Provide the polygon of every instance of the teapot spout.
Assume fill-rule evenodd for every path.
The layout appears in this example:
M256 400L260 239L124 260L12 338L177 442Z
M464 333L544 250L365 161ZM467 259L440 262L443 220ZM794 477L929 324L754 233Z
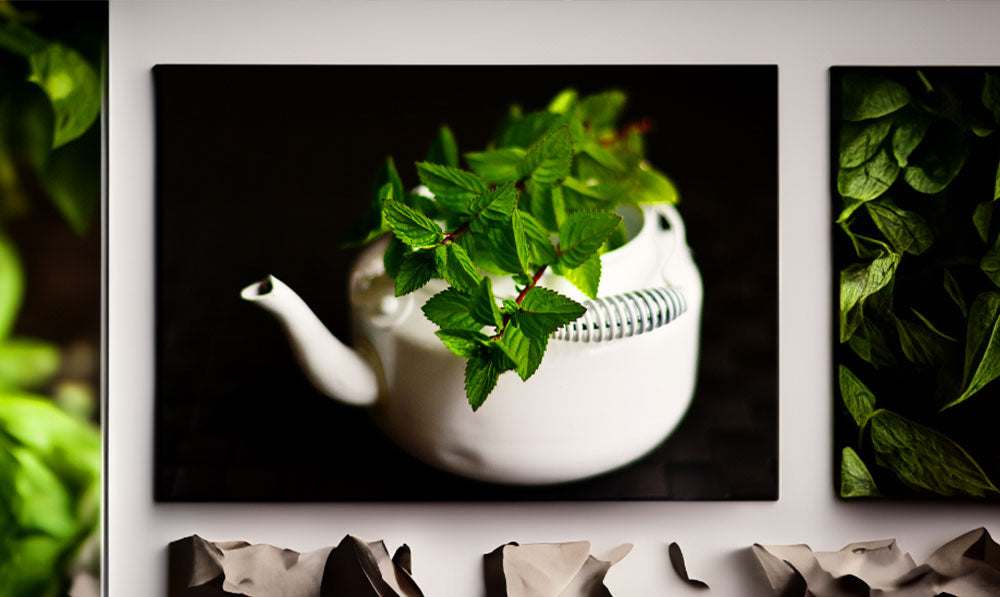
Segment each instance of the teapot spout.
M303 371L318 390L335 399L348 404L365 406L373 404L378 396L378 383L376 375L371 366L356 352L342 343L328 330L300 297L288 286L273 276L269 276L263 280L249 285L240 292L242 298L259 306L275 316L283 326L297 360Z

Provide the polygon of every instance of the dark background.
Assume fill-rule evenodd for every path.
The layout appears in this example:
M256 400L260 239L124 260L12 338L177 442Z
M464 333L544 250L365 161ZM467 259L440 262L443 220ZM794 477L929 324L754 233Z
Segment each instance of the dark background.
M157 347L155 489L156 500L354 500L777 499L777 68L772 66L450 66L418 67L348 66L170 66L155 67L157 130ZM583 94L619 87L630 95L623 123L649 117L656 127L647 137L647 159L673 179L682 194L680 208L705 286L701 362L695 401L681 426L660 447L629 467L581 482L536 488L508 487L470 481L427 467L404 454L381 434L364 411L342 406L316 393L300 373L276 321L239 297L240 288L272 272L293 287L340 338L350 337L346 274L358 251L338 248L350 223L367 207L372 179L387 154L393 154L406 187L418 184L413 162L423 159L439 124L450 125L463 152L484 149L511 102L519 103L528 111L541 108L561 89L572 86Z

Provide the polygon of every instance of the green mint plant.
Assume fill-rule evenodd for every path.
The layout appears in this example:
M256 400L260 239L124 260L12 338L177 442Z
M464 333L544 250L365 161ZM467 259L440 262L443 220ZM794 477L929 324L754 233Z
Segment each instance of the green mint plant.
M458 146L449 128L441 127L425 161L416 163L418 179L429 192L407 192L390 156L375 183L371 207L352 232L351 243L364 244L391 232L384 258L386 273L394 279L397 297L419 290L434 277L445 280L450 287L428 299L421 310L439 329L436 334L450 351L467 360L464 388L473 411L482 405L504 372L513 371L525 382L538 370L552 332L584 315L585 306L538 283L547 270L565 278L587 296L595 299L602 272L600 255L627 242L623 218L615 212L620 206L677 202L678 195L672 182L644 160L643 136L650 126L645 121L619 128L618 121L627 100L623 92L614 90L580 98L573 89L558 94L545 109L524 114L518 106L512 106L495 139L486 150L463 154L468 169L460 168ZM517 296L496 297L491 276L513 278Z
M995 421L1000 363L1000 240L993 212L1000 189L1000 73L984 69L850 69L840 78L839 151L835 152L836 191L841 200L835 209L835 251L839 272L839 312L838 385L843 404L841 418L852 442L842 446L840 489L842 497L864 497L905 492L946 496L997 497L998 454L988 421Z

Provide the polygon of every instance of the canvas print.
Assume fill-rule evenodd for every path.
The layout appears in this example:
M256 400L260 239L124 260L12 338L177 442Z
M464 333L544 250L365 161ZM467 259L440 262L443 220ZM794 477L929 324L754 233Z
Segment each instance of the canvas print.
M767 66L162 66L155 67L157 126L157 342L155 495L160 500L393 500L776 499L777 495L777 70Z
M836 298L835 391L836 481L841 497L948 498L997 501L1000 478L1000 455L994 429L1000 410L1000 339L1000 241L993 211L1000 189L1000 69L979 67L850 68L832 69L833 245Z

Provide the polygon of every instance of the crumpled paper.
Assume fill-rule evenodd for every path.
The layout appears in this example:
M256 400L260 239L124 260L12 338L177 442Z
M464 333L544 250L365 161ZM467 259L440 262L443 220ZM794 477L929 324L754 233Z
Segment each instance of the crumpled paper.
M352 597L424 597L411 577L410 552L406 545L401 546L391 559L382 541L367 543L348 534L336 547L326 547L304 554L263 544L255 545L240 541L211 542L195 535L170 543L169 550L168 597L200 596L293 597L327 597L348 595Z
M901 551L894 539L853 543L836 552L814 552L806 545L766 546L756 544L751 548L776 595L782 597L930 597L945 594L966 597L995 597L1000 595L1000 547L983 527L964 534L939 547L924 564L917 566L910 555Z
M484 572L487 597L611 597L611 593L602 583L611 566L621 560L632 548L632 544L623 544L598 557L590 554L591 543L587 541L520 545L514 542L499 547L492 552L484 555Z

